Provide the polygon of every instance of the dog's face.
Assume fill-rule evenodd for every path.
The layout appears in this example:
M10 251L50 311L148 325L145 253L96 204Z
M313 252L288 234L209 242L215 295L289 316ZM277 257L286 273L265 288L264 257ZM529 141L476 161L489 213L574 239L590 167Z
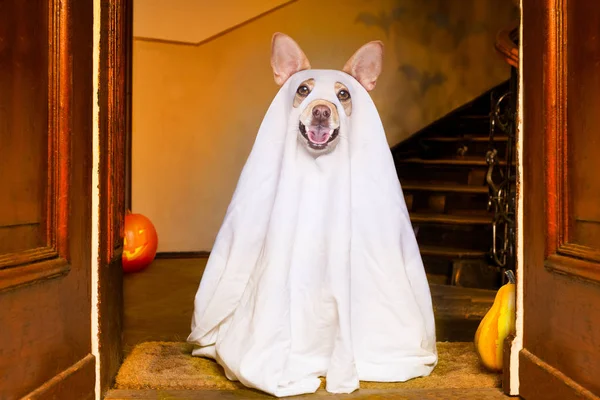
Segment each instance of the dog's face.
M352 94L349 88L342 82L318 82L313 78L307 78L297 86L293 100L293 107L301 110L298 123L298 138L306 147L309 152L314 155L324 154L334 150L340 138L340 118L341 112L350 117L352 113ZM294 74L300 71L310 69L310 63L296 42L288 36L277 32L273 37L271 63L273 68L275 81L278 85L282 85ZM359 49L348 61L342 71L352 76L368 91L374 88L382 67L383 47L381 42L377 41L368 43ZM310 96L319 84L317 96ZM333 98L338 100L335 104Z
M301 83L296 90L294 98L293 107L297 108L303 106L304 108L300 115L298 124L299 138L307 147L312 152L318 152L330 151L334 149L339 139L340 121L340 115L336 104L328 100L318 98L308 102L307 98L315 86L315 79L308 79ZM350 116L351 112L352 100L348 89L343 83L337 82L329 89L334 92L343 108L346 115Z

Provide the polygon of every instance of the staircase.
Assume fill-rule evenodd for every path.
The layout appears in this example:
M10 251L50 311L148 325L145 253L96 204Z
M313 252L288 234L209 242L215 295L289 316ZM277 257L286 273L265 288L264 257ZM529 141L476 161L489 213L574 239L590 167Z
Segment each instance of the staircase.
M511 66L511 78L426 127L391 149L421 253L430 285L436 324L437 341L471 341L480 322L492 305L497 289L506 282L505 270L515 270L515 235L516 168L515 164L516 142L515 116L519 58L518 49L518 30L516 25L499 31L495 45L499 55Z
M393 148L392 152L430 284L436 284L495 290L504 282L500 266L493 261L491 250L493 242L492 222L495 216L494 209L488 210L491 191L486 179L489 165L485 158L491 148L497 149L497 161L490 176L495 181L502 181L508 152L514 151L514 142L508 135L496 133L490 143L490 124L492 112L499 97L510 90L510 81L506 81L425 128Z

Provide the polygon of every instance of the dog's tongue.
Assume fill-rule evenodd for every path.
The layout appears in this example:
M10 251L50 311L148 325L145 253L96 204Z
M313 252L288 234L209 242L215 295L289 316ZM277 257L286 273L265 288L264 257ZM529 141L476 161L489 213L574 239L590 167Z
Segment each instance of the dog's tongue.
M311 142L318 144L322 144L326 143L329 139L331 131L331 129L329 128L317 126L311 126L308 131L308 136Z

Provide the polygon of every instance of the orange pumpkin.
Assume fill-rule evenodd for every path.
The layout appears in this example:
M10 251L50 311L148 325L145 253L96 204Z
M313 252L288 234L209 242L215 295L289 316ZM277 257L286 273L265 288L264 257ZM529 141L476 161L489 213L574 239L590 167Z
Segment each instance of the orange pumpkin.
M136 214L128 212L125 217L124 238L124 245L122 257L123 268L124 272L136 272L145 269L154 259L157 251L158 241L157 233L152 223L148 218L141 214Z

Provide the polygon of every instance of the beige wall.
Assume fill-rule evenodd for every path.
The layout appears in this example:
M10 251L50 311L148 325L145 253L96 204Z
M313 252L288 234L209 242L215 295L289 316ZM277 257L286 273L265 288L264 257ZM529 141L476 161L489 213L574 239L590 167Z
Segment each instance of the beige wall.
M389 141L393 145L508 77L509 69L493 51L495 32L511 23L516 15L512 1L506 0L299 0L200 46L188 46L135 40L134 44L133 99L133 211L143 213L153 220L159 233L159 251L187 251L210 250L263 116L278 89L273 81L269 63L270 40L274 31L281 31L294 37L304 49L314 68L340 68L355 50L366 41L380 39L387 45L384 71L372 96L380 112Z

